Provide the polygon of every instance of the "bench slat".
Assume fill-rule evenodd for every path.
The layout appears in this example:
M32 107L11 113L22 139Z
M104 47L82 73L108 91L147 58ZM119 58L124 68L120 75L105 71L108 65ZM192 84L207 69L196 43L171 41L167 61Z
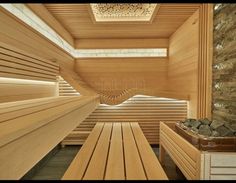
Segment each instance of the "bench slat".
M40 111L27 115L19 117L15 119L8 120L7 122L1 123L0 124L0 146L10 142L12 140L19 137L48 123L51 121L56 119L64 114L68 113L72 111L78 107L84 105L87 101L91 100L87 97L81 98L78 97L68 103L62 105L56 106L52 108Z
M132 132L131 128L129 123L122 123L123 136L124 148L125 161L126 175L127 180L146 180L145 172L144 171L136 144Z
M125 180L124 160L123 149L122 134L121 127L121 123L113 123L113 127L111 141L110 146L108 159L105 177L106 180Z
M144 166L148 181L149 180L166 180L168 179L155 154L144 135L141 129L138 124L139 123L131 123L131 125L136 142L139 150L143 165Z
M99 139L96 147L93 154L87 169L84 176L83 180L101 180L103 179L105 174L106 162L108 155L109 146L111 133L112 133L112 123L105 123L104 127Z
M91 157L94 151L96 144L101 133L104 125L104 123L97 123L88 137L76 156L72 162L62 178L62 180L81 180L89 163Z
M9 120L26 115L27 115L38 112L38 111L43 110L49 109L54 107L57 106L65 104L70 102L76 99L74 98L67 98L69 99L63 98L57 98L53 99L39 103L35 103L30 105L18 106L20 107L16 110L12 110L8 112L1 114L0 112L1 116L0 123L5 121Z

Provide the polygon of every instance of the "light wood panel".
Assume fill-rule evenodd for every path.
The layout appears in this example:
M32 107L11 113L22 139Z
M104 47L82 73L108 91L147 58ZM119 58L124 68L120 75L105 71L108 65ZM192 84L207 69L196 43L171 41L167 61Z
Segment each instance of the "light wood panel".
M122 130L121 123L115 123L114 125L113 123L112 135L110 145L109 153L107 161L107 169L105 175L105 180L112 180L110 179L117 180L125 180L125 171L124 162L123 147L122 134Z
M204 154L205 160L206 162L204 163L209 165L209 169L203 169L205 170L204 175L206 176L203 178L210 180L235 180L236 178L236 153L234 152L231 153L227 152L214 152L210 153L206 153Z
M23 100L37 98L47 97L58 96L58 87L56 82L47 83L31 81L20 80L13 80L6 78L1 78L0 76L0 103L7 102Z
M10 13L5 10L4 8L0 7L0 24L3 26L0 30L0 36L1 44L12 46L19 48L23 51L28 54L32 54L37 56L41 59L45 59L50 61L57 62L60 67L60 75L72 86L78 91L82 94L89 95L96 94L85 82L81 80L81 79L74 71L74 58L55 44L51 42L42 35L18 19Z
M97 142L92 156L88 165L85 173L83 177L83 180L101 180L105 177L104 176L106 170L106 166L109 149L110 140L112 129L112 124L110 123L108 123L104 125L102 132Z
M199 48L199 11L196 11L169 39L169 54L168 77L168 81L167 90L178 93L186 94L190 94L190 99L189 106L188 117L197 118L197 111L198 89L198 70Z
M62 178L62 179L73 180L78 179L76 180L81 180L87 167L94 150L96 146L96 144L98 140L104 126L104 123L100 123L96 125L92 131L90 136L87 138L86 142L81 148L79 152L74 159L65 173ZM81 167L78 169L76 168Z
M168 39L76 39L75 42L75 48L78 49L110 49L129 48L168 48L169 44L168 43Z
M133 24L128 24L104 23L94 24L88 10L88 4L45 4L45 6L60 23L71 33L74 38L112 38L167 38L190 16L199 8L199 4L183 4L179 3L173 4L168 3L168 4L162 3L158 11L151 24L143 24L139 23Z
M98 95L94 89L89 86L74 70L71 70L64 67L61 67L60 70L60 76L62 76L67 83L68 83L77 91L82 95Z
M212 70L213 48L213 4L204 4L199 9L200 13L199 22L199 47L198 78L198 96L197 107L198 105L197 112L197 117L199 118L203 118L207 117L207 118L211 119L212 107Z
M87 115L93 111L99 103L98 98L94 97L51 97L53 98L43 99L36 99L19 102L0 104L1 109L0 110L1 116L3 115L5 119L0 122L1 127L0 153L0 179L19 179L52 149L73 129L83 120L85 119Z
M168 59L166 58L81 58L76 60L75 69L82 79L96 91L101 95L101 103L112 104L117 104L121 103L136 94L147 94L151 95L154 93L164 93L166 86L166 78Z
M149 180L153 179L158 180L167 180L167 177L151 147L148 143L137 122L132 124L128 123L97 123L83 146L74 159L62 178L64 180L132 180L136 180L140 179L145 180ZM144 151L141 150L141 145L146 150ZM147 163L152 161L151 166ZM114 172L115 169L119 172ZM118 141L118 144L114 143ZM118 163L117 160L121 160Z
M157 159L155 158L155 154L153 150L150 148L145 148L149 145L147 140L143 140L145 139L145 137L142 131L139 127L137 123L132 123L130 124L132 128L133 134L135 138L142 162L145 169L146 176L148 177L148 180L158 180L159 177L165 177L166 175ZM149 155L153 154L153 156L151 156ZM158 166L155 165L160 165Z
M194 146L182 137L177 133L175 132L174 127L175 123L165 123L161 122L160 127L160 154L159 158L160 162L164 165L164 161L165 153L167 152L175 163L189 181L190 180L235 180L236 172L235 174L236 164L236 159L235 161L236 153L234 152L220 152L200 151Z
M6 102L37 98L44 97L57 96L57 83L56 77L59 72L59 68L58 64L53 62L25 52L20 49L1 42L0 45L0 102ZM51 81L49 82L42 82L44 81Z
M56 76L57 76L59 72L59 68L58 64L48 60L43 59L37 56L31 54L27 54L27 53L19 49L9 45L2 43L0 43L0 76L3 77L16 78L20 78L34 80L48 81L52 81L56 82Z
M37 3L33 4L29 3L25 5L28 7L39 17L52 28L53 28L55 32L56 32L63 38L73 47L74 47L74 40L70 33L66 30L56 18L46 9L44 5L40 3L36 4Z
M80 94L67 82L60 76L58 78L59 96L79 96Z
M175 163L177 165L188 180L196 180L200 179L200 160L201 160L200 156L200 151L176 133L167 125L162 122L161 121L160 128L160 153L161 151L160 161L163 165L164 163L164 158L163 160L164 154L162 153L162 149L163 147L165 151L167 151L170 156Z
M0 38L1 42L14 47L19 48L23 51L29 54L33 54L43 59L46 59L51 61L58 62L59 66L61 67L65 67L71 69L73 69L73 59L70 55L55 44L50 41L42 35L32 28L4 9L4 8L0 7L0 22L1 26L0 33Z
M187 116L187 102L178 100L170 99L170 100L162 98L146 96L134 96L123 103L119 105L115 106L101 105L82 122L76 129L63 140L62 144L66 145L69 144L71 145L82 144L92 130L96 122L138 122L145 136L150 144L159 144L159 121L177 121L185 119Z

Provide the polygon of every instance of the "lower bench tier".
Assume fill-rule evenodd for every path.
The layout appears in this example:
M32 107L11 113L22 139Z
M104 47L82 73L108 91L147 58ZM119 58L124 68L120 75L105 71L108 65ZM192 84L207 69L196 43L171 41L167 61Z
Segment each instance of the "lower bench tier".
M139 123L120 123L97 123L85 142L76 156L62 178L64 180L159 180L168 179L158 160L155 154L144 135L138 124Z
M99 98L95 96L88 97L80 96L78 97L54 97L21 101L17 102L12 102L0 104L0 112L1 116L0 123L0 180L13 179L20 179L27 172L62 140L82 121L96 108L99 103Z

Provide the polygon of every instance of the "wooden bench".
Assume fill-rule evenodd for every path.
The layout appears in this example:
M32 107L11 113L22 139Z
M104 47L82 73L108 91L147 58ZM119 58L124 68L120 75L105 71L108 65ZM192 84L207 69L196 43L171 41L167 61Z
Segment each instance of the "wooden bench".
M99 98L94 96L78 96L74 97L51 97L13 102L9 102L0 104L0 175L0 179L19 179L28 171L52 149L60 142L82 121L96 108L99 103Z
M155 180L168 179L158 160L155 154L144 135L138 123L126 123L97 123L89 136L72 162L62 178L64 180Z

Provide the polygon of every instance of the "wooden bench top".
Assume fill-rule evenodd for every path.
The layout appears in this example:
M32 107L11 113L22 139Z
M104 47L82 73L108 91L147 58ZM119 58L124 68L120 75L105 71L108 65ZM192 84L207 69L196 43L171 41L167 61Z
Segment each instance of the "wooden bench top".
M126 122L122 123L97 123L89 136L72 162L62 178L64 180L161 180L168 179L158 160L155 154L144 135L138 123L131 123Z
M36 99L27 100L14 102L1 103L0 106L0 147L36 129L41 127L54 120L59 118L68 113L84 105L89 101L95 100L95 97L80 96L68 97L63 97L51 97Z

